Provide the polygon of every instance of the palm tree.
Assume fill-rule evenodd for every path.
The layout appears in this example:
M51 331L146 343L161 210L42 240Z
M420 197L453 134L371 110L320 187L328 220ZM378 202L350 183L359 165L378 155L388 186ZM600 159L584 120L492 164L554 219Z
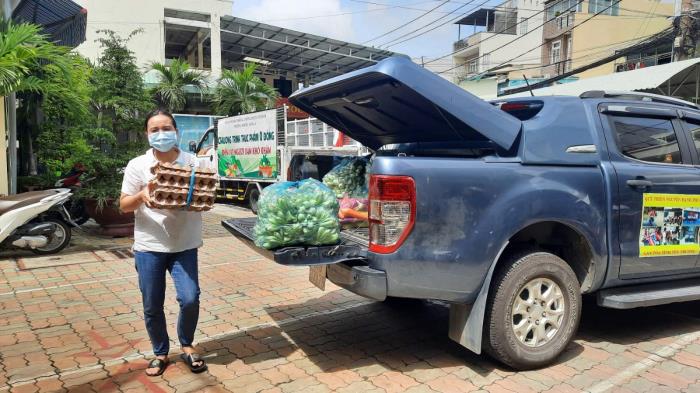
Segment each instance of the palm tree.
M159 63L152 63L151 69L157 71L159 82L152 90L153 95L156 100L162 107L166 107L171 112L176 112L184 109L186 102L187 87L194 88L202 97L207 88L206 79L200 71L191 70L188 63L179 59L171 61L169 66Z
M257 68L255 64L249 63L241 70L223 70L212 98L214 112L219 115L226 115L230 116L248 113L266 109L271 107L279 95L275 89L267 84L254 74Z
M49 64L60 69L66 75L70 74L70 67L71 63L66 55L70 49L50 43L45 35L41 34L39 26L25 23L15 24L9 20L0 20L0 96L4 96L14 92L28 91L33 92L39 92L43 90L42 80L36 76L36 71L43 68Z

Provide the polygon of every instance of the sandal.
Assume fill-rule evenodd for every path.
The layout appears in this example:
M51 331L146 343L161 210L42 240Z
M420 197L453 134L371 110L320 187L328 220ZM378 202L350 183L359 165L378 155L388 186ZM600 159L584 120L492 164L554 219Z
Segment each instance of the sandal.
M150 377L154 377L162 375L167 367L169 362L158 358L155 358L150 361L147 367L148 368L158 368L158 369L157 373L153 374L149 374L148 372L145 372L146 375Z
M195 353L189 354L184 353L180 356L189 367L192 373L200 373L204 371L208 368L204 361L199 354ZM200 363L197 367L193 364L198 362Z

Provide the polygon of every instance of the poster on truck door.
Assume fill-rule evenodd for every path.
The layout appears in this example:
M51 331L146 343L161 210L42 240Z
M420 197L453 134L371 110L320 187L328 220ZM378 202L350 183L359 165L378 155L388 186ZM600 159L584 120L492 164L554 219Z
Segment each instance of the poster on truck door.
M649 257L695 255L700 254L700 195L666 194L645 193L643 197L642 220L640 232L640 257Z
M276 109L231 117L219 120L218 125L218 169L220 176L234 178L272 179L278 176L276 142Z

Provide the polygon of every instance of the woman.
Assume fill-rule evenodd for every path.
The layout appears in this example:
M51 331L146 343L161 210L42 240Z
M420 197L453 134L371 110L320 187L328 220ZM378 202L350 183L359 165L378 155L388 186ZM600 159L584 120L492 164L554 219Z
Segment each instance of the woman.
M143 155L130 160L125 170L120 201L120 207L123 212L135 212L134 245L135 262L144 309L145 324L152 344L155 357L149 364L145 374L156 377L164 372L168 364L169 342L164 311L166 271L170 273L175 285L180 311L177 326L178 337L183 351L182 357L193 372L205 371L207 366L193 347L193 340L199 314L199 295L197 250L202 244L202 224L201 213L181 210L167 210L151 208L149 193L149 183L153 176L151 169L157 162L170 163L175 162L185 165L200 165L195 156L179 150L177 146L178 133L173 115L163 110L155 110L146 116L145 129L151 148Z

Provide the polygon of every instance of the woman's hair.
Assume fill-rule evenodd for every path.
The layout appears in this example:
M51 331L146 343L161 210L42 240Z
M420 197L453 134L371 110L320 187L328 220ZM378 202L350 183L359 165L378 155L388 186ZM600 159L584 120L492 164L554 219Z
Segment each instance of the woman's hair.
M153 110L147 114L145 120L144 125L144 129L148 130L148 121L152 118L159 115L163 115L169 117L171 120L174 128L177 129L177 125L173 115L168 111L165 109L159 108Z

